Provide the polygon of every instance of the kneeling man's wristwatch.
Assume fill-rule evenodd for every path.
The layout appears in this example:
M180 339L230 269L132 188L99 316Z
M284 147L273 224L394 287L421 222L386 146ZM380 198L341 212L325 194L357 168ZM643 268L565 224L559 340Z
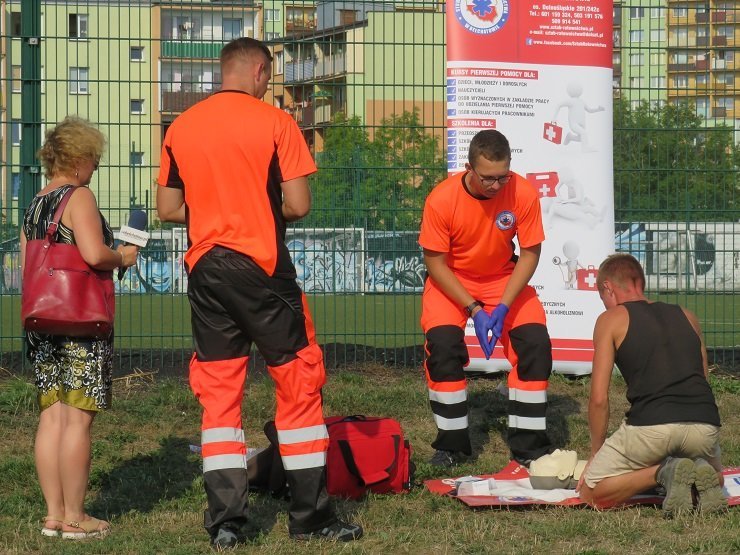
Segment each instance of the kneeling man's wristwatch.
M478 300L476 300L467 306L464 309L468 317L472 317L473 310L474 310L476 306L483 308L485 304Z

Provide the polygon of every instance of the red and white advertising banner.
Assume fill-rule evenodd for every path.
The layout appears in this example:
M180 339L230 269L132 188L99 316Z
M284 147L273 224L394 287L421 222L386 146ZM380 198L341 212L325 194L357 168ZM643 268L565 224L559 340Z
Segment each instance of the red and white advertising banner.
M598 315L604 310L595 287L596 269L602 260L614 250L612 127L612 1L600 0L559 0L548 2L525 0L447 0L447 161L450 174L464 170L471 138L482 129L495 128L507 136L512 148L512 170L526 177L539 192L546 236L538 269L531 282L544 306L553 346L554 370L564 373L583 374L591 372L593 326ZM469 370L493 371L510 369L499 344L490 361L485 361L470 320L465 334L471 359Z

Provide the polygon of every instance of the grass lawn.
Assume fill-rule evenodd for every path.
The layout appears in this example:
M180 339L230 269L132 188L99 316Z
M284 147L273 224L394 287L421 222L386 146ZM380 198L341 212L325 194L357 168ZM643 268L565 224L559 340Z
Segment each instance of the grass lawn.
M357 502L337 501L339 513L365 526L366 538L350 544L298 544L287 537L286 502L250 493L253 521L264 531L254 542L239 551L280 554L311 553L569 553L739 553L740 508L711 517L689 516L665 521L659 508L645 507L602 512L581 508L549 508L473 511L453 499L431 495L420 484L427 478L494 472L509 461L504 439L506 424L504 399L495 391L501 379L471 381L469 391L474 459L452 472L436 470L425 463L432 451L429 445L435 434L421 371L368 365L331 372L325 391L325 414L359 414L392 416L401 421L414 449L413 459L417 464L416 486L409 495L371 496ZM0 491L0 553L138 554L145 553L200 554L210 552L201 519L205 505L199 457L189 452L189 444L199 442L199 407L182 380L155 377L153 383L133 378L116 382L113 409L102 414L95 423L89 513L112 520L113 534L104 540L71 544L39 535L39 521L45 513L34 469L32 447L37 418L34 388L25 381L6 373L0 377L0 472L4 486ZM550 388L550 433L556 445L577 450L584 459L589 448L586 415L589 379L554 376ZM722 444L724 465L740 465L740 381L731 376L717 374L711 378L723 421ZM250 447L268 444L260 428L273 414L274 396L271 381L260 373L249 376L245 427ZM617 427L626 408L624 383L617 375L613 381L611 431Z

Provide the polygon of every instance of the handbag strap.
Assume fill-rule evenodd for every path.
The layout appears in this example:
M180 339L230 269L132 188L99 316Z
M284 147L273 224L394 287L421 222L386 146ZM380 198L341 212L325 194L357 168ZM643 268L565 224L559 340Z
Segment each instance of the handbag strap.
M52 220L49 225L46 232L46 236L49 242L53 242L53 237L56 232L65 208L72 195L76 189L76 186L72 186L64 195L53 215Z

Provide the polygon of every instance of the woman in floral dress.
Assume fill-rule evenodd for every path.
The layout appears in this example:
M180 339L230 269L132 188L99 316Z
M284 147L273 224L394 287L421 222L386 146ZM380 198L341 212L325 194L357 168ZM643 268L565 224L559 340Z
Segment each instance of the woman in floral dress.
M29 331L27 335L28 355L34 370L38 394L40 417L34 448L37 473L48 511L43 523L42 534L72 539L103 536L110 531L109 523L86 514L84 509L91 459L91 426L97 412L110 407L113 335L100 339L45 335ZM105 147L105 138L101 132L84 120L71 116L46 133L46 140L38 155L49 181L32 201L25 214L21 236L21 268L25 261L26 244L28 240L43 238L56 209L67 192L73 190L60 222L55 238L58 242L77 245L84 261L97 270L110 271L118 267L127 267L135 264L138 248L130 246L121 246L113 250L113 233L97 207L95 196L88 187Z

